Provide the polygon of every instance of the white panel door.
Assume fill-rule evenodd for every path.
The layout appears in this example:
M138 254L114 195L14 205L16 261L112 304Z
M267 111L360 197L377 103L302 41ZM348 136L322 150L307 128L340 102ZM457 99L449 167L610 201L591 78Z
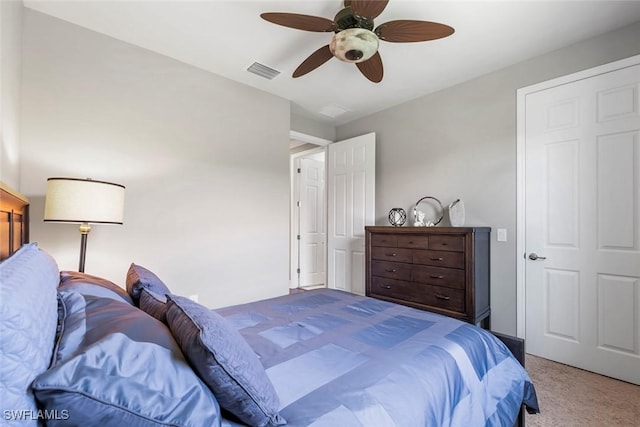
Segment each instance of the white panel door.
M328 256L327 287L365 295L365 225L374 225L375 217L375 134L371 133L328 145L327 180L328 210L327 242Z
M640 111L639 107L640 65L635 65L532 93L526 95L525 165L525 244L526 338L527 352L640 385Z
M325 255L326 251L325 244L326 237L325 228L325 182L324 161L303 157L300 161L300 187L299 224L300 228L299 235L299 286L325 285Z

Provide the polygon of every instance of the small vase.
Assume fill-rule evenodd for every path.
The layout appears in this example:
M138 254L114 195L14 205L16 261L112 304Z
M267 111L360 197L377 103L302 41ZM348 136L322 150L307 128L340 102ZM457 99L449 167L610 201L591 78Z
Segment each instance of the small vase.
M388 218L389 221L391 225L396 226L398 227L403 225L406 221L407 217L406 212L401 208L392 208L389 213Z

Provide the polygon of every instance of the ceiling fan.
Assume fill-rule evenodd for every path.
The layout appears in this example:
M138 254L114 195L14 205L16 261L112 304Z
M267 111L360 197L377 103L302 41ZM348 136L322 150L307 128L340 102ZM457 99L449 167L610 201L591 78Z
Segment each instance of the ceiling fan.
M433 22L414 20L396 20L387 22L374 27L374 19L380 15L390 0L345 0L343 9L337 13L333 20L321 17L291 13L270 12L259 15L266 21L291 28L315 32L335 32L329 44L318 49L302 62L293 73L294 78L302 76L316 69L334 56L343 61L355 64L365 77L376 84L383 79L383 65L378 49L380 40L391 42L415 42L439 39L453 34L454 29L447 25Z

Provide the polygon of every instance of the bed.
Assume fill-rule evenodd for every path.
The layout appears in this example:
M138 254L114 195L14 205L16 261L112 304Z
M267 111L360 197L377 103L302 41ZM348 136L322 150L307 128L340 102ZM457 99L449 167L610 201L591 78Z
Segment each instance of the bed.
M148 268L132 263L125 275L126 288L88 274L58 270L55 260L35 243L26 243L0 265L2 311L0 341L3 422L8 425L191 426L354 426L378 427L395 426L509 426L523 424L522 407L532 414L539 411L534 387L524 368L500 339L483 329L440 315L340 291L324 289L298 293L215 310L211 310L176 294Z
M217 310L236 327L258 355L280 396L283 417L296 426L338 426L509 426L514 424L522 401L528 402L531 409L536 409L534 388L523 372L522 367L501 342L482 329L447 317L383 301L351 294L336 290L321 289Z
M8 186L0 182L0 237L0 261L8 257L12 254L21 246L23 242L28 242L29 238L29 203L28 199Z

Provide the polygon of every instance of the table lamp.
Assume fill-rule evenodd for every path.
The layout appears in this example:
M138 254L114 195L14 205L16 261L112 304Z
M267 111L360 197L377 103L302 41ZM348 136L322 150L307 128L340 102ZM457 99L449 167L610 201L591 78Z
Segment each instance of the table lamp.
M79 271L84 273L87 240L88 234L91 230L91 224L123 224L124 198L125 187L119 184L91 179L63 178L47 178L47 186L45 202L44 222L80 223L79 230L81 234L81 242L79 266Z

